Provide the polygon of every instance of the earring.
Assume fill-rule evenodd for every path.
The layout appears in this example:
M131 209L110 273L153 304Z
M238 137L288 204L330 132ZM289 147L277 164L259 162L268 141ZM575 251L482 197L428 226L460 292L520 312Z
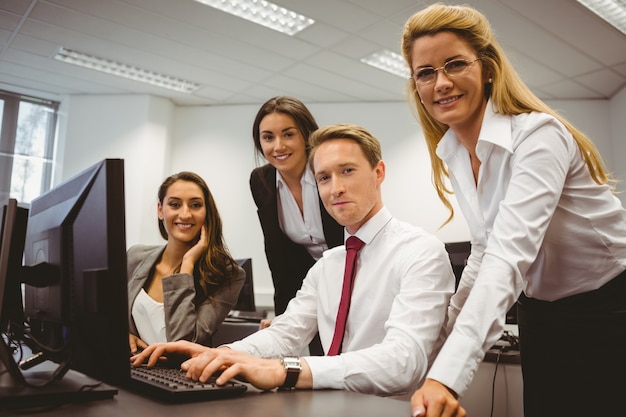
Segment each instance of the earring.
M491 95L493 87L493 80L490 76L487 83L485 83L484 88L484 95L486 99L489 99Z

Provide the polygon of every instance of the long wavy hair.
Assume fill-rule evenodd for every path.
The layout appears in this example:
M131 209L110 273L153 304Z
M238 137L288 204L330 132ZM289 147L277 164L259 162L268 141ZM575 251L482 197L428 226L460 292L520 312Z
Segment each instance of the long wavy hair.
M409 18L404 27L401 45L403 56L413 75L413 42L424 35L432 35L442 32L452 32L462 39L475 51L483 67L483 74L492 79L492 83L485 85L485 96L493 102L498 113L506 115L515 115L532 112L542 112L554 116L571 132L578 146L593 180L599 184L611 184L615 181L606 170L605 166L597 149L590 139L541 100L526 86L517 73L497 40L493 31L485 16L469 6L450 6L436 3L418 12ZM411 78L407 83L407 99L414 113L419 120L423 129L432 165L432 180L439 198L451 213L444 225L454 217L454 210L447 196L453 192L446 186L445 179L448 175L447 169L442 160L437 157L436 152L437 145L449 127L435 120L422 105L415 84Z
M213 296L218 289L230 281L236 270L235 266L236 262L232 257L224 241L222 230L222 222L216 204L207 184L200 176L192 172L184 171L172 175L166 178L158 189L158 200L163 205L164 199L170 186L178 181L186 181L198 185L203 194L206 210L204 222L207 234L208 248L197 262L194 268L194 277L198 291L195 300L199 303L206 299L213 301ZM167 240L168 235L162 221L158 220L158 225L161 236Z

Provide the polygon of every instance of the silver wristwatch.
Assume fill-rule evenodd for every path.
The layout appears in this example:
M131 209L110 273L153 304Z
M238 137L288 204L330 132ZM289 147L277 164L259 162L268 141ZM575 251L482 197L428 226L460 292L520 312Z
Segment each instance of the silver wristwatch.
M300 358L296 357L281 357L281 363L285 368L287 374L284 383L280 388L285 390L292 389L296 384L302 368Z

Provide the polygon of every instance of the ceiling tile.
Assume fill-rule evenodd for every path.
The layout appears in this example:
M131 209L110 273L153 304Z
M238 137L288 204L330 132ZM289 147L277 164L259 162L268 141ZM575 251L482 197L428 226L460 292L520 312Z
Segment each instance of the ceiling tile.
M574 80L585 86L591 90L599 93L601 97L609 97L611 96L620 90L624 82L623 77L612 70L607 69L594 72L574 78Z
M22 89L61 94L153 94L169 98L177 105L257 104L278 93L305 98L310 102L405 101L405 80L360 63L361 58L382 48L398 51L404 23L416 11L435 0L276 0L278 4L316 19L315 24L294 36L284 35L193 1L151 0L0 0L0 79ZM519 73L537 95L545 99L609 98L626 86L626 38L572 0L472 0L471 4L486 14ZM50 57L62 46L201 83L201 88L193 95L185 95L53 61Z
M566 80L556 83L543 86L542 89L548 93L554 95L555 98L564 99L597 99L602 98L602 95L587 88L580 84L573 81Z

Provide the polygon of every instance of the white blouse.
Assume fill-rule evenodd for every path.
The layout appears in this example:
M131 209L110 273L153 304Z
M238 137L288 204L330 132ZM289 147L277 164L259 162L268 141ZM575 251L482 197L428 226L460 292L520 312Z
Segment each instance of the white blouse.
M572 135L557 119L545 113L532 113L509 116L494 113L490 102L486 109L476 149L481 164L477 183L474 182L468 151L459 142L450 128L437 147L437 154L447 165L453 190L472 234L472 250L456 294L452 297L447 328L452 331L429 373L429 377L438 380L463 395L486 351L498 338L502 331L506 312L523 290L528 297L551 301L599 288L626 268L626 211L607 185L599 185L593 181Z
M301 178L303 205L303 213L301 214L300 210L291 192L278 171L276 175L277 179L278 217L280 228L292 241L305 247L313 259L317 260L321 258L322 254L328 247L326 243L322 224L318 190L314 177L312 172L307 168Z
M165 321L164 304L155 300L148 295L142 288L133 302L132 311L132 315L138 331L140 339L149 344L160 342L167 342Z

